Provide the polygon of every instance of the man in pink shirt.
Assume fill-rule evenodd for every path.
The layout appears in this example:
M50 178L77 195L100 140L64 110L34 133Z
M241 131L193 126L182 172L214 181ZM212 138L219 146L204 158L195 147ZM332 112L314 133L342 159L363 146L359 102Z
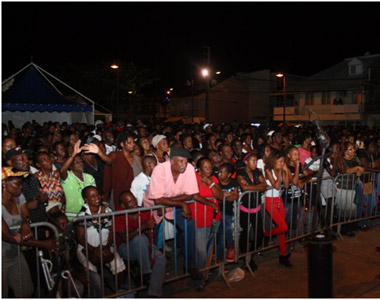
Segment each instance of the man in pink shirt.
M171 207L165 209L165 218L168 220L174 220L174 211L173 207L175 207L175 216L177 229L182 236L182 240L185 241L185 230L187 231L187 250L188 262L187 264L189 272L194 280L200 280L204 276L196 269L195 250L195 224L192 218L192 214L188 204L184 201L194 200L194 196L198 195L199 191L194 168L188 161L192 156L186 149L178 147L172 147L170 154L170 160L156 166L153 170L150 183L144 195L143 201L144 207L159 205L166 205ZM154 216L156 224L160 223L163 217L158 215L154 210ZM187 226L185 227L185 217L187 220Z

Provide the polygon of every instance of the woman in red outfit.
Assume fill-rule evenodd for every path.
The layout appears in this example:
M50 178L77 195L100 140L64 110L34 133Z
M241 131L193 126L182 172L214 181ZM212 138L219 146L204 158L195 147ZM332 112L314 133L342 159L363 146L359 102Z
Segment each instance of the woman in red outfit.
M291 177L290 172L285 162L285 153L274 150L268 157L265 167L265 175L267 184L270 188L266 191L265 206L267 212L268 212L276 226L264 232L265 237L277 235L278 239L278 245L280 249L280 253L279 262L288 267L292 266L288 259L290 255L286 255L286 237L285 235L288 229L285 219L285 213L283 201L281 195L282 194L281 190L289 187Z
M211 224L213 219L214 211L216 214L216 221L218 222L217 227L219 227L221 218L218 201L223 201L223 192L216 177L212 175L212 166L210 160L204 157L198 160L197 165L199 172L196 173L196 176L199 188L199 194L194 196L194 200L198 201L189 205L192 212L192 215L196 225L196 249L198 258L197 265L198 269L206 267L212 244L216 234L214 236L210 241L208 241L211 230ZM198 288L202 288L204 285L204 279L195 281ZM223 239L219 238L220 243L219 243L216 248L223 247ZM217 259L221 259L224 257L217 257Z

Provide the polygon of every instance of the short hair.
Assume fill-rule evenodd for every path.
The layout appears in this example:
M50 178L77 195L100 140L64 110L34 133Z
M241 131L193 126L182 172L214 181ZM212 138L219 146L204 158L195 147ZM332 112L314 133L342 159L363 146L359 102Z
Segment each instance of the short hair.
M60 145L64 146L64 142L62 141L56 141L58 142L54 142L52 146L52 150L56 150L58 146L58 145L62 144Z
M131 193L130 190L124 190L121 192L120 193L118 197L118 198L119 203L122 203L122 198L124 195L129 193L133 195L132 191Z
M227 169L226 170L229 174L233 174L235 172L235 168L232 164L228 163L226 163L222 164L219 168L219 169L223 168Z
M143 157L142 160L142 164L143 166L147 164L149 160L156 161L155 157L154 157L151 155L147 155Z
M48 219L54 223L55 225L58 218L63 217L67 218L66 214L61 211L57 211L51 214L46 214L48 215Z
M211 162L207 157L203 157L198 160L196 165L198 169L200 169L203 162L207 160L208 161L211 163Z
M33 161L35 166L38 162L38 157L42 155L47 155L50 159L50 157L49 153L48 153L44 151L41 151L34 154L34 156Z
M94 186L91 185L87 186L84 188L83 187L81 194L83 199L85 199L87 197L87 193L90 188L95 188L96 190L98 189Z
M195 150L193 151L191 151L192 158L191 161L193 162L197 160L198 158L199 157L203 155L204 155L201 151Z

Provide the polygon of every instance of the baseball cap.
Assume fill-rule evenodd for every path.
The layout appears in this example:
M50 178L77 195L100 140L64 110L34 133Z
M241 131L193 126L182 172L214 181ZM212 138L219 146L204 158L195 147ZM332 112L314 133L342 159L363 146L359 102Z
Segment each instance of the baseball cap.
M203 127L204 130L208 129L207 128L207 127L212 126L214 126L210 123L206 123Z
M104 124L105 123L101 120L97 120L96 122L95 120L95 124L94 122L95 127L100 124Z
M57 206L58 206L59 209L63 208L62 207L62 203L57 201L50 201L52 200L48 201L48 205L46 207L46 212L47 212L51 209Z
M5 157L5 161L11 160L10 159L14 156L19 155L25 153L27 153L27 151L23 149L19 146L17 146L13 148L6 153Z

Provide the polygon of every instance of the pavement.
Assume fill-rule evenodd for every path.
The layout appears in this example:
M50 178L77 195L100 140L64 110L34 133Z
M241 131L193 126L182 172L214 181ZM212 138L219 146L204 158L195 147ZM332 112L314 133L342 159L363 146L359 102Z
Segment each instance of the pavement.
M253 277L246 270L244 279L236 283L232 283L229 289L222 277L217 277L217 272L211 273L209 282L202 291L195 290L192 281L188 278L165 284L164 289L164 298L308 298L308 248L302 242L297 242L290 258L293 268L288 268L278 263L278 249L272 249L255 258L258 268ZM367 231L355 231L355 237L339 237L332 243L333 255L333 298L380 298L380 252L375 248L380 247L380 219L371 220L371 228ZM237 264L228 264L229 269L237 268ZM241 260L239 265L243 267Z

